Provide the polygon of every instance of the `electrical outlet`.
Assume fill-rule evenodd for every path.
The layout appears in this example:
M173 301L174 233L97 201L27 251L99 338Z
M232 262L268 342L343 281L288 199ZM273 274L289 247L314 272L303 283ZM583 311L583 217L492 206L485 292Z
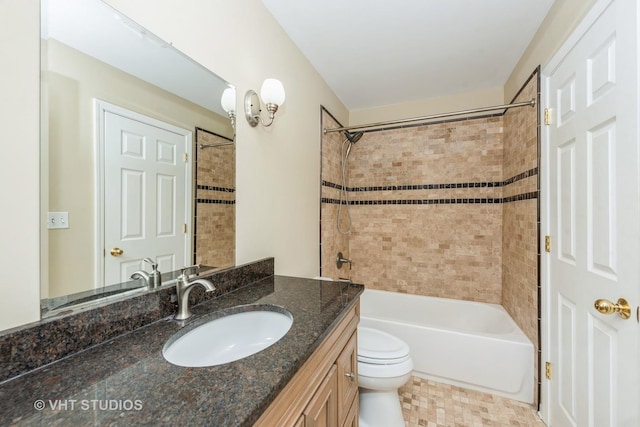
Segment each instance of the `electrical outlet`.
M64 229L69 228L68 212L48 212L48 229Z

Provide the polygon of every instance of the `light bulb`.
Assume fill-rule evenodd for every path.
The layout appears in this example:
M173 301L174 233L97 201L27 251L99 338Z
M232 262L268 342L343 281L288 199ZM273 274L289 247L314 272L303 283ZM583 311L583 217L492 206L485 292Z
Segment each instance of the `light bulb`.
M285 100L285 92L282 84L279 80L270 78L269 79L265 79L262 85L260 94L262 101L266 104L274 104L279 106L283 104Z
M223 109L228 113L235 113L236 105L236 92L235 88L231 87L224 90L221 99L221 104Z

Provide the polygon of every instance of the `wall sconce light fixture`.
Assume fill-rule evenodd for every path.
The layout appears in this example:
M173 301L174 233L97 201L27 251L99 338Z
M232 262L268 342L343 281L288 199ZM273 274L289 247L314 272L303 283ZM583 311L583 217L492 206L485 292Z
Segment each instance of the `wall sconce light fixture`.
M266 127L270 126L273 123L275 114L279 106L283 104L285 100L285 92L282 84L279 80L268 78L263 82L260 93L260 98L253 90L247 91L245 97L245 116L250 126L255 127L259 123ZM265 103L268 113L270 122L266 123L260 115L261 112L260 99Z
M231 122L231 126L235 129L236 105L236 91L234 87L229 87L223 91L221 99L221 105L224 110L228 115Z

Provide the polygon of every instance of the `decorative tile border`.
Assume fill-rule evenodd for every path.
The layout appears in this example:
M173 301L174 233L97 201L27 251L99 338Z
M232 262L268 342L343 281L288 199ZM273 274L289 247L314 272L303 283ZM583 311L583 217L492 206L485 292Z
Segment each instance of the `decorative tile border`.
M231 188L214 186L201 185L197 185L196 188L199 190L217 191L222 192L226 192L233 193L236 191L235 188Z
M521 180L538 175L538 168L536 167L500 182L451 183L437 184L402 185L382 186L360 187L347 187L347 192L384 191L428 190L445 189L491 188L505 187ZM349 201L349 205L420 205L443 204L494 204L507 203L524 200L537 199L539 196L537 191L510 196L502 198L458 198L424 199L412 200L408 199L394 200L365 200ZM322 185L329 188L340 190L342 187L338 184L323 180ZM320 202L331 204L339 204L340 200L332 198L322 198Z
M532 192L504 198L460 198L438 199L428 199L408 200L404 199L400 200L369 200L349 201L348 204L353 206L356 205L426 205L449 204L499 204L512 202L516 201L534 199L538 198L538 192ZM326 198L322 198L322 203L333 204L338 204L341 202L336 199Z
M216 204L235 205L235 200L215 199L207 198L201 197L203 198L196 198L196 203L205 204ZM197 190L211 191L215 191L225 193L235 193L235 188L219 187L215 186L201 185L196 185Z
M236 201L234 200L229 200L213 199L197 198L195 203L204 204L218 204L235 205Z
M347 191L354 192L383 191L421 190L444 189L477 188L488 188L503 187L503 182L479 182L477 183L465 183L429 184L407 185L378 186L364 187L347 187ZM323 186L341 190L342 186L338 184L332 183L327 181L323 181Z

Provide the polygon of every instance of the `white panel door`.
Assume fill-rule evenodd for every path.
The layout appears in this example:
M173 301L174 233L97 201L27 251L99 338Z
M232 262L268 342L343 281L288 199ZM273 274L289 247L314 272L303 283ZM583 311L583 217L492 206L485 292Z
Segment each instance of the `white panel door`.
M156 261L161 272L173 271L189 263L190 239L185 230L190 204L190 185L187 163L184 156L191 143L191 132L118 108L117 112L105 111L103 115L104 143L104 285L128 281L133 272L141 269L150 271L150 266L141 260L148 257Z
M554 370L548 389L548 425L553 426L605 427L640 426L639 328L636 310L640 300L640 217L638 127L637 5L635 0L601 0L588 17L590 23L579 27L583 33L570 38L571 46L565 46L546 80L547 100L552 112L552 123L547 128L545 163L548 167L548 232L553 238L552 252L547 256L549 296L549 345L548 356ZM603 314L594 307L595 300L606 299L616 303L621 296L630 303L631 318L626 320L618 313Z

